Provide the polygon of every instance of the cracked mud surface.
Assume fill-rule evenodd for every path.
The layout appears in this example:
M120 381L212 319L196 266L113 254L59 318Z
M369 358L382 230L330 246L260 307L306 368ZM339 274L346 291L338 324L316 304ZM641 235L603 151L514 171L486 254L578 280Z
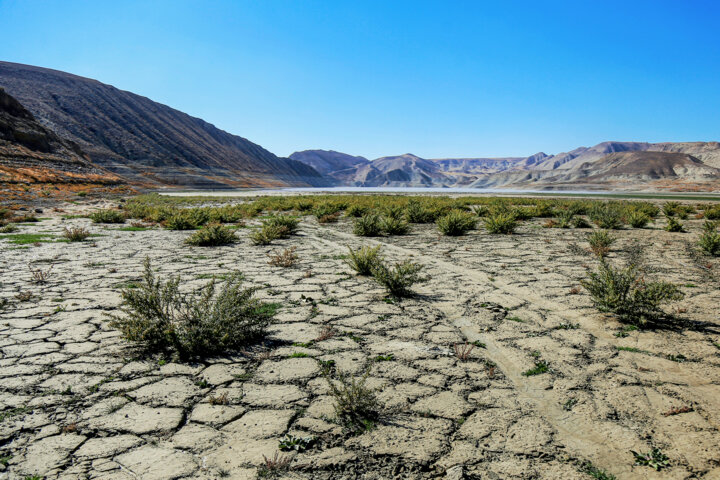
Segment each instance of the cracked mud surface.
M585 479L576 462L589 461L621 478L659 479L720 478L720 293L717 277L709 276L688 257L685 244L696 239L701 221L686 221L691 233L668 233L655 224L651 229L618 231L612 260L635 239L645 244L647 261L661 278L680 284L686 299L671 306L690 326L671 330L631 331L619 338L620 323L594 310L586 293L572 290L597 261L569 245L586 247L585 230L542 229L540 220L524 221L515 236L489 235L479 230L457 239L438 235L433 225L414 225L410 235L372 239L354 237L348 218L326 227L305 216L298 235L265 247L252 246L246 238L251 229L238 229L239 243L216 248L188 247L182 242L190 233L162 230L130 231L57 217L21 227L21 232L60 234L64 225L87 226L97 236L84 243L48 242L22 249L0 239L1 295L11 302L0 314L0 457L8 460L0 469L0 479L23 479L30 474L49 479L173 479L256 478L264 456L272 458L285 434L317 437L313 447L294 456L290 469L279 478L316 479L390 478ZM262 299L283 304L266 342L241 351L187 365L146 357L108 326L104 314L120 306L119 288L140 280L144 256L149 256L162 275L180 275L198 288L212 275L240 269ZM318 361L334 360L338 368L359 375L371 359L391 354L393 359L373 363L368 384L376 388L384 411L374 430L348 437L333 420L333 401ZM425 265L430 281L416 287L417 297L387 303L383 289L370 278L353 275L342 259L347 247L380 243L387 259L411 258ZM659 472L645 466L634 466L631 451L646 452L656 445L670 458L671 466ZM295 245L301 261L291 269L269 266L267 254ZM457 359L452 346L466 342L481 342L464 362ZM47 284L33 284L28 267L46 269L54 263ZM548 364L549 372L533 376L522 375L540 358ZM328 325L336 335L315 341ZM690 407L691 411L665 416L672 408ZM33 294L29 301L16 298L23 291Z

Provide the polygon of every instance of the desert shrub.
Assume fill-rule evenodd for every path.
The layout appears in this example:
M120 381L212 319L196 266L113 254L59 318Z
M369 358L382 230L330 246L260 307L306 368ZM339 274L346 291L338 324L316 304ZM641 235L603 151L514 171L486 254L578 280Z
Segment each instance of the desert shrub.
M405 210L405 214L408 222L420 224L433 223L437 218L440 211L439 209L434 209L425 207L418 201L412 198L408 203Z
M554 208L550 204L546 202L542 202L537 204L529 209L529 213L530 213L532 217L543 218L547 218L555 216Z
M63 233L63 237L71 242L80 242L85 240L90 236L90 232L86 228L80 227L65 227Z
M273 266L279 266L285 268L293 267L299 258L296 252L297 248L293 246L294 247L287 248L281 252L276 254L269 254L269 264Z
M331 377L330 368L326 367L322 370L329 386L331 394L334 400L334 409L337 419L342 426L352 433L360 433L372 429L379 416L379 403L375 395L375 391L367 386L370 371L369 367L360 378L354 377L345 372L335 371L335 378Z
M574 228L584 229L588 228L592 228L590 224L584 217L580 216L575 216L572 220L572 224Z
M600 230L592 232L588 236L588 242L593 253L599 257L605 257L609 253L611 245L615 242L616 238L609 234L608 230Z
M18 227L12 223L8 223L0 228L0 233L12 233L18 231Z
M702 251L708 255L716 256L720 256L720 234L717 229L717 222L706 221L703 228L703 232L699 238L698 244Z
M382 231L380 215L369 213L355 219L353 223L353 234L360 236L372 237L381 235Z
M280 232L284 232L283 238L296 233L300 220L295 217L287 215L275 215L264 221L263 224L272 227L277 227Z
M237 239L233 230L218 223L209 223L198 230L186 239L185 243L196 246L219 246L234 243Z
M677 212L680 206L681 205L677 202L673 201L669 201L664 204L662 208L663 213L668 217L676 215Z
M274 240L287 237L287 232L285 228L276 226L264 225L251 233L249 237L252 243L256 245L268 245Z
M704 217L708 220L720 220L720 205L713 205L715 206L708 207L704 209Z
M323 203L314 208L313 215L319 220L326 217L334 216L335 218L339 217L339 213L341 209L339 205L331 203ZM320 223L326 223L325 221Z
M650 218L647 214L642 211L638 210L632 210L627 217L627 221L631 227L636 228L643 228L650 222Z
M565 209L567 210L562 210L558 212L557 219L557 224L558 228L562 228L565 229L569 228L573 225L573 221L575 217L575 215L573 211L569 209Z
M469 212L455 210L437 219L436 223L439 231L444 235L451 236L459 236L463 235L468 231L473 229L476 227L477 217Z
M412 293L410 289L414 284L427 281L427 278L420 275L423 266L410 260L406 260L390 266L381 261L376 262L371 268L371 272L375 280L386 288L391 295L398 297L410 296Z
M390 235L404 235L408 233L410 228L407 222L402 219L402 217L390 216L386 216L380 218L380 227L383 233Z
M165 221L165 225L167 229L174 230L195 230L198 226L195 222L190 219L189 216L181 214L177 214L172 216Z
M678 220L674 217L668 216L667 219L667 223L664 229L669 232L684 232L683 224Z
M336 212L331 214L323 215L317 218L318 223L324 224L331 223L337 223L340 217L340 212Z
M103 209L94 212L90 214L90 219L95 223L117 224L125 222L125 215L121 212L117 210L109 209Z
M603 229L619 229L623 227L622 216L622 212L613 204L597 204L590 210L589 215L590 219L599 227Z
M384 217L393 219L398 220L402 219L405 213L405 209L399 205L389 205L384 208L383 214L384 212Z
M660 306L665 303L682 299L683 295L676 285L666 282L646 282L644 273L633 262L624 268L615 268L608 264L605 259L601 259L600 265L597 271L589 273L589 277L581 282L590 294L594 305L601 311L614 313L623 322L638 325L643 325L656 319L663 314Z
M506 213L500 212L490 214L483 219L484 226L488 233L495 234L510 234L514 233L517 223L514 213L510 212Z
M198 291L186 293L180 292L180 280L177 276L166 281L156 278L152 270L150 260L146 258L144 266L144 282L137 288L122 289L121 314L112 314L110 325L120 330L125 338L140 343L147 351L177 354L181 358L201 357L240 347L256 339L264 333L274 314L275 307L253 298L256 288L242 288L242 276L236 272L229 276L219 292L214 278Z
M354 250L348 246L348 256L345 260L349 267L360 275L371 275L373 266L383 261L380 252L381 246L371 247L365 246L358 249Z
M357 204L353 204L348 207L345 212L346 216L358 218L364 216L369 210L368 208Z

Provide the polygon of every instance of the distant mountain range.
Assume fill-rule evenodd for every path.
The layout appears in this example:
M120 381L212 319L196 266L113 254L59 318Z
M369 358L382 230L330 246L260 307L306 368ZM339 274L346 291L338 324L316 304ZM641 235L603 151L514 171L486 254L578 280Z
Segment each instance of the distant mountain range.
M423 159L411 154L386 157L370 160L333 151L313 150L293 153L290 158L313 165L339 185L375 187L381 186L392 187L405 186L420 187L429 186L438 187L463 186L481 188L635 190L720 191L720 142L656 143L627 142L604 142L592 147L582 147L552 156L541 152L528 157Z
M277 156L244 138L227 133L202 120L135 94L89 79L54 70L0 61L0 85L32 114L43 127L60 137L75 144L87 154L92 163L116 174L131 183L149 187L178 186L197 188L324 186L330 184L322 175L306 164Z

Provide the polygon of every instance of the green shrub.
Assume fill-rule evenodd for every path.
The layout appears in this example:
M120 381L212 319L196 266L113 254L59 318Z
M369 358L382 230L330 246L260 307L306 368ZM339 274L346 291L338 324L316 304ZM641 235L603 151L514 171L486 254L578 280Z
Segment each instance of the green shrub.
M79 242L83 241L91 235L87 229L80 227L70 227L72 228L65 227L63 233L64 238L71 242Z
M590 219L599 227L603 229L620 229L623 225L621 211L613 204L597 204L589 212Z
M334 400L334 408L337 419L341 425L353 434L358 434L373 428L379 416L379 403L373 390L366 386L370 371L369 367L360 379L353 377L346 372L336 371L335 378L331 378L330 369L326 367L323 372L329 386L331 394Z
M663 205L662 210L665 215L669 217L676 215L680 207L679 203L674 201L671 201L667 202Z
M314 208L313 215L319 220L324 217L335 216L337 219L337 215L341 210L340 206L336 204L330 203L323 203Z
M631 227L636 228L643 228L650 222L650 217L645 213L641 211L637 210L632 210L627 217L627 221Z
M108 209L102 209L104 210L99 210L92 213L90 215L91 220L95 223L117 224L124 223L126 218L124 214L118 210Z
M572 220L572 224L574 228L584 229L591 228L590 224L584 217L580 216L575 216Z
M513 234L517 225L515 214L510 212L506 213L499 212L495 213L491 213L483 219L484 226L488 233L495 234Z
M252 243L256 245L268 245L274 240L287 237L287 229L284 227L280 227L272 225L263 225L258 229L257 229L250 234L249 237Z
M599 257L604 257L610 252L610 246L617 240L606 230L600 230L592 232L588 236L588 242L593 253Z
M383 233L390 235L404 235L408 233L410 229L408 223L403 220L402 217L393 217L388 216L386 217L382 217L380 221L380 227Z
M12 223L8 223L0 228L0 233L13 233L17 231L18 231L18 227Z
M384 217L396 220L401 220L404 216L405 210L402 206L396 205L390 205L384 208Z
M186 244L197 246L219 246L233 243L238 240L233 230L218 223L209 223L194 233L185 240Z
M287 215L275 215L264 221L263 224L272 227L277 227L280 232L283 232L284 238L291 235L295 234L298 228L300 220L295 217Z
M476 226L477 216L467 212L454 210L437 219L436 223L439 231L444 235L451 236L459 236L463 235L468 231L473 230Z
M720 220L720 205L713 205L715 206L705 208L704 213L704 217L708 220Z
M398 297L410 296L412 294L410 287L415 284L427 281L427 278L419 275L424 266L408 260L398 263L391 267L387 266L384 262L376 262L371 268L371 272L375 280L386 288L391 295Z
M558 211L557 220L557 224L558 228L562 228L565 229L569 228L573 225L573 221L576 215L569 209L565 210Z
M703 232L699 238L698 243L702 251L708 255L715 256L720 256L720 234L717 230L717 222L706 221L703 228Z
M638 325L642 325L654 320L663 314L659 307L665 303L682 299L683 295L676 285L666 282L646 282L644 273L633 263L622 269L612 267L602 258L597 272L591 272L588 278L580 282L590 293L594 305L602 312L611 312L617 315L622 322Z
M346 216L358 218L364 216L370 210L366 207L355 204L353 204L347 208L346 213L345 211Z
M425 207L418 201L412 198L408 203L405 210L405 214L408 222L419 224L432 223L436 221L440 213L440 209L433 209Z
M122 289L121 315L111 314L111 326L120 330L126 339L140 343L147 351L173 353L184 359L209 355L240 347L260 337L271 322L274 314L275 306L263 303L253 298L255 288L242 288L242 276L236 272L229 276L218 293L215 278L200 290L185 294L180 291L180 280L177 276L166 281L155 278L150 260L145 259L144 283L137 288Z
M381 246L371 247L365 246L355 250L348 247L349 252L348 257L345 261L352 269L360 275L371 275L373 266L383 261L380 252Z
M674 217L667 217L667 223L665 227L665 230L669 232L684 232L683 224Z
M373 237L381 235L382 231L380 215L369 213L355 219L353 223L353 233L358 236Z

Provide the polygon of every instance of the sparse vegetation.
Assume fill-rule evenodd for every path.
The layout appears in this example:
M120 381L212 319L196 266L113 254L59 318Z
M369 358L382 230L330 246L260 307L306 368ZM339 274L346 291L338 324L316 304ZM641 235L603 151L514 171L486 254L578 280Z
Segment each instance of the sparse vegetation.
M136 289L121 290L122 302L120 315L112 314L110 325L121 331L126 339L137 342L151 352L175 353L181 358L200 357L245 345L261 336L271 321L276 307L271 304L265 304L253 298L256 288L242 288L242 276L238 273L231 274L218 292L214 278L197 292L183 293L180 288L180 279L176 277L167 280L157 279L152 269L150 259L145 259L144 282Z
M415 284L424 282L428 279L420 275L423 266L410 260L406 260L390 266L381 261L375 263L371 268L371 272L375 280L386 288L391 295L398 297L410 296L413 292L409 289Z
M273 266L277 266L287 268L294 266L297 262L299 258L296 252L297 248L293 246L285 249L281 252L276 254L270 254L268 263Z
M491 213L483 219L484 226L488 233L495 234L511 234L515 231L517 224L516 218L514 214L509 212L497 212L495 213Z
M408 223L403 220L401 216L383 216L380 221L380 227L383 233L390 235L404 235L408 233L410 229Z
M218 223L208 223L185 240L185 243L195 246L219 246L226 245L236 242L237 238L233 230Z
M597 257L604 257L610 252L610 246L617 240L606 230L599 230L593 232L588 235L588 242L590 245L591 250Z
M348 257L344 260L350 268L360 275L372 275L372 270L374 266L383 261L380 252L381 246L372 247L365 246L354 250L348 246Z
M664 229L669 232L684 232L684 227L682 223L674 217L668 215L667 219L667 223Z
M371 237L380 236L382 232L381 222L381 218L378 214L367 213L360 217L355 219L353 223L353 234L360 236Z
M64 238L71 242L81 242L85 240L90 236L90 232L86 228L80 227L65 227L63 233Z
M670 464L669 458L658 448L652 448L650 452L643 454L635 451L631 451L635 458L635 465L648 466L658 471L669 466Z
M711 221L705 221L703 228L703 232L699 238L698 243L701 250L706 254L712 256L720 256L720 232L718 232L718 223Z
M103 209L94 212L90 214L90 218L94 223L115 224L124 223L126 218L124 214L118 210L110 209Z
M379 405L374 391L366 385L371 369L367 368L364 374L358 378L352 376L347 373L336 370L335 375L331 377L331 369L326 367L323 372L329 386L331 394L334 400L334 409L338 422L351 433L357 434L372 429L379 416Z
M438 229L443 235L452 236L460 236L475 228L477 221L477 216L465 211L454 210L436 220Z
M581 282L591 295L593 303L600 311L614 313L621 321L637 325L643 325L660 317L664 314L660 308L662 304L682 299L683 295L675 284L667 282L647 282L643 273L637 265L632 263L624 268L614 268L605 259L601 259L600 266L596 272L591 272L588 278Z
M632 210L627 217L627 221L630 226L634 228L643 228L649 223L651 219L647 214L642 211L636 210Z

